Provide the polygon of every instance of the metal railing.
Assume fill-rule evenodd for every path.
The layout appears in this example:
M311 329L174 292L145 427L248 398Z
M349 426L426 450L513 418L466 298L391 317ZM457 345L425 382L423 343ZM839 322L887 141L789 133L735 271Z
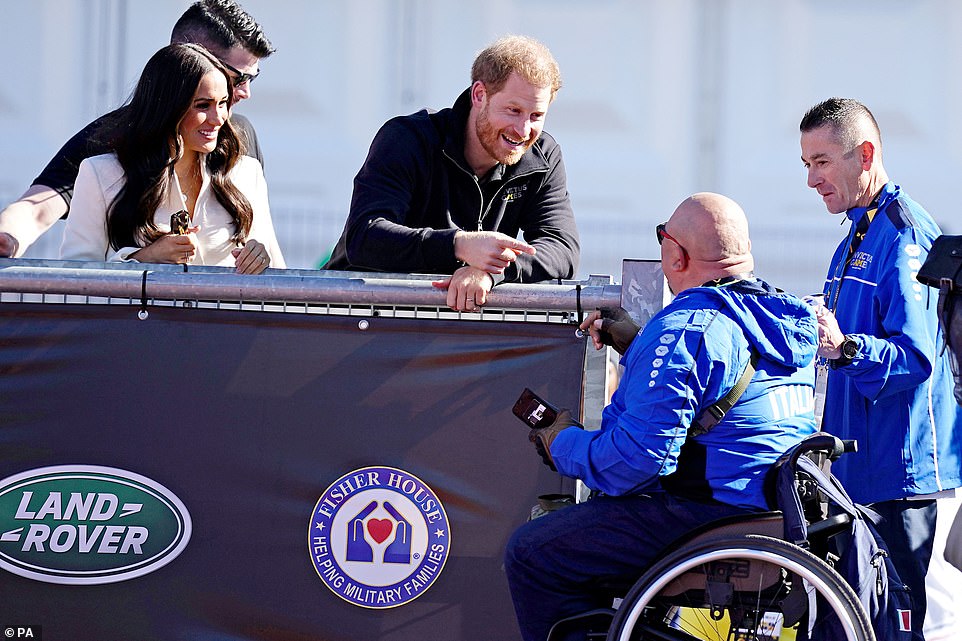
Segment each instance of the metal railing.
M445 292L432 285L439 276L307 270L270 270L255 276L234 274L230 268L193 266L186 271L182 266L19 259L0 259L0 303L42 302L56 303L202 307L300 313L371 315L424 318L464 318L490 320L532 320L542 322L576 322L585 310L620 304L621 287L611 284L611 276L593 276L584 281L530 284L502 283L490 293L487 304L477 312L454 312L445 305Z

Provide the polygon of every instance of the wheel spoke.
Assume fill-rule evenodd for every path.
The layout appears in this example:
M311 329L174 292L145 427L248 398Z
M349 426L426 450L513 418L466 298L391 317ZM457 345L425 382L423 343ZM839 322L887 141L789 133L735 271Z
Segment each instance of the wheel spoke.
M811 604L817 604L818 621L835 620L843 634L842 641L875 641L869 622L851 589L831 567L810 553L784 541L764 536L745 535L716 540L677 550L660 561L643 576L625 598L616 615L608 636L609 641L793 641L800 627L806 633L812 617L808 616Z

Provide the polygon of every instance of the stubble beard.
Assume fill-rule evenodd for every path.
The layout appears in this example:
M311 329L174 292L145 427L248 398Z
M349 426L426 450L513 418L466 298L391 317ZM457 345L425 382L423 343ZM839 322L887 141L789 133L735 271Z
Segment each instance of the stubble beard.
M505 152L501 146L502 140L500 131L495 129L488 116L488 105L484 106L479 114L476 124L476 133L482 146L487 153L498 162L504 165L515 165L534 142L534 137L527 141L520 147Z

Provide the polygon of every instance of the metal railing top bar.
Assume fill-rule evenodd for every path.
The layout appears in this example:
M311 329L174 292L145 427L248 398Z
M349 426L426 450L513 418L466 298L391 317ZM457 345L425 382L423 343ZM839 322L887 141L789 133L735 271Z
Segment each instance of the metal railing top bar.
M271 270L256 276L238 275L228 268L192 266L186 273L180 265L166 265L13 259L0 259L0 293L73 295L103 297L193 300L248 301L364 305L396 305L445 307L445 291L432 286L433 276L306 270ZM486 308L573 311L620 305L621 287L611 284L611 276L593 276L585 281L564 281L560 283L519 284L507 283L497 286L489 296Z

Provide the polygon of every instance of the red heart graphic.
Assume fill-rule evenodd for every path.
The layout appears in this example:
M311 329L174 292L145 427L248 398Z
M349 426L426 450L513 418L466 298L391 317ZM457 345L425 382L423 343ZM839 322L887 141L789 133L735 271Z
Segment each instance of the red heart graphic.
M372 519L368 520L366 525L368 532L373 539L379 544L386 540L393 530L394 525L392 521L388 519Z

